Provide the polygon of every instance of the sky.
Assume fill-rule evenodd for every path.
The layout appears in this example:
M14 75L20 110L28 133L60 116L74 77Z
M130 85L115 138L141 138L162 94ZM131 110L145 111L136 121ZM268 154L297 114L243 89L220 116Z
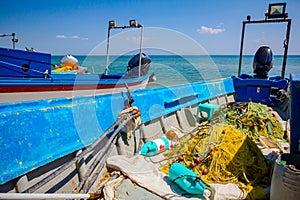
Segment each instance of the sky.
M197 54L201 51L211 55L239 55L242 23L246 19L247 15L251 15L251 19L256 20L264 19L264 14L268 8L268 3L278 3L277 1L261 0L137 0L84 0L0 0L0 34L8 34L15 33L19 40L16 44L17 49L33 48L39 51L56 55L72 54L77 55L88 55L100 46L104 47L107 36L108 20L115 20L118 25L128 25L129 20L134 19L145 27L144 32L144 46L182 54ZM270 45L275 55L283 55L283 44L285 37L286 24L252 25L247 26L243 53L252 55L262 45ZM286 10L292 20L289 54L300 55L300 0L286 0L287 5ZM137 42L137 30L132 30L134 37L129 38L129 33L122 35L121 31L111 32L113 36ZM0 37L0 47L12 47L11 37ZM120 41L111 48L120 49L127 44ZM189 46L189 42L197 44ZM100 54L106 54L102 50Z

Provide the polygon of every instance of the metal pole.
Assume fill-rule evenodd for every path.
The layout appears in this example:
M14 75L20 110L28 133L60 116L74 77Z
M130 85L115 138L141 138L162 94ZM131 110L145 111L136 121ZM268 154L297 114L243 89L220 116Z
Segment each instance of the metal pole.
M105 74L108 75L109 69L108 68L109 60L109 56L108 51L109 53L109 48L110 34L110 29L112 28L108 28L108 35L107 42L106 57L106 61Z
M288 19L287 29L285 42L284 43L284 55L282 67L282 78L284 78L285 74L286 64L288 51L289 41L290 35L291 23L291 19Z
M140 27L142 28L140 42L140 52L139 69L139 75L140 77L141 69L141 63L142 49L143 33L143 26L139 24L137 26L135 25L131 25L130 23L130 26L114 26L116 25L109 26L108 31L107 43L106 56L106 61L105 74L108 75L109 69L109 51L110 35L110 30L113 29L118 29L135 28L140 28Z
M243 47L244 39L245 25L246 22L244 20L242 30L241 40L240 51L239 63L238 70L238 76L240 76L241 72L242 58Z
M144 28L145 27L141 26L141 30L140 43L140 50L139 65L139 78L141 75L141 64L142 54L142 50L143 36Z
M15 44L16 40L15 37L15 33L12 33L13 39L12 38L13 44L13 49L15 49Z
M285 42L284 46L285 50L284 51L284 55L282 67L282 73L281 75L283 79L285 75L285 73L287 57L289 42L290 33L291 25L291 19L274 19L272 20L263 20L245 21L243 23L242 36L241 40L240 55L239 62L238 75L239 77L241 73L242 57L243 45L244 41L245 27L246 24L252 24L271 23L278 23L287 22L287 29Z

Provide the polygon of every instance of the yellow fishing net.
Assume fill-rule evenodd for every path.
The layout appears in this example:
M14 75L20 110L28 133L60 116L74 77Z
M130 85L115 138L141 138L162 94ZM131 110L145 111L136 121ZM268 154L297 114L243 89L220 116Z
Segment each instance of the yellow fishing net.
M210 122L202 123L197 129L181 138L179 144L172 149L163 154L169 162L161 167L160 170L167 174L171 164L175 162L179 162L195 172L207 184L219 183L223 184L230 183L236 183L250 199L257 199L264 198L266 194L263 188L269 186L271 181L271 171L273 166L272 162L265 159L261 151L253 140L261 134L273 138L278 137L282 137L283 133L280 122L275 120L270 110L266 107L260 104L248 103L250 104L240 104L238 109L232 105L223 106ZM226 113L225 117L221 118L220 115ZM259 124L265 127L259 128ZM258 125L253 126L254 122Z

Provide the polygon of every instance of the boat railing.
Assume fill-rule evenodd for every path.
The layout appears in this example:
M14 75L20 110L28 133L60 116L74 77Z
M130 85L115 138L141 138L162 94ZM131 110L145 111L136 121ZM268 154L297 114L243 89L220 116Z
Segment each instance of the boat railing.
M288 15L287 13L284 13L285 11L285 3L282 3L284 7L283 12L282 14L279 15L277 14L273 16L270 13L270 6L273 6L273 4L270 4L269 6L269 10L266 14L266 18L263 20L251 20L251 16L247 16L247 21L243 21L242 32L241 36L240 51L239 61L238 70L238 76L242 75L241 74L242 58L244 42L245 31L246 25L251 24L264 24L277 23L275 24L282 23L287 23L286 35L284 41L284 54L282 66L281 77L284 78L285 74L286 64L288 51L290 35L291 23L292 20L291 19L287 19ZM274 18L280 18L278 19L272 19Z
M110 38L110 31L113 29L120 29L137 28L141 28L140 42L139 51L139 70L138 77L142 76L141 75L141 71L142 53L142 48L143 38L144 28L141 24L137 24L136 21L137 20L130 20L129 22L129 26L116 26L116 22L114 20L110 20L112 21L109 21L108 33L107 40L106 58L106 62L105 73L107 75L109 71L109 56Z

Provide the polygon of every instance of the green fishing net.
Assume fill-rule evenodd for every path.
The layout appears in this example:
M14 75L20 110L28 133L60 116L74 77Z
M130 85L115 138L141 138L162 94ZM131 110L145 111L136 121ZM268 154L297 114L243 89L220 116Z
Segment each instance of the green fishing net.
M272 112L272 108L262 104L250 102L248 103L233 103L221 106L221 108L215 112L213 116L211 121L212 123L216 122L231 125L240 130L251 138L252 140L257 141L259 136L260 137L262 136L270 138L275 141L284 139L284 132L282 128L282 125L278 119L274 112Z

